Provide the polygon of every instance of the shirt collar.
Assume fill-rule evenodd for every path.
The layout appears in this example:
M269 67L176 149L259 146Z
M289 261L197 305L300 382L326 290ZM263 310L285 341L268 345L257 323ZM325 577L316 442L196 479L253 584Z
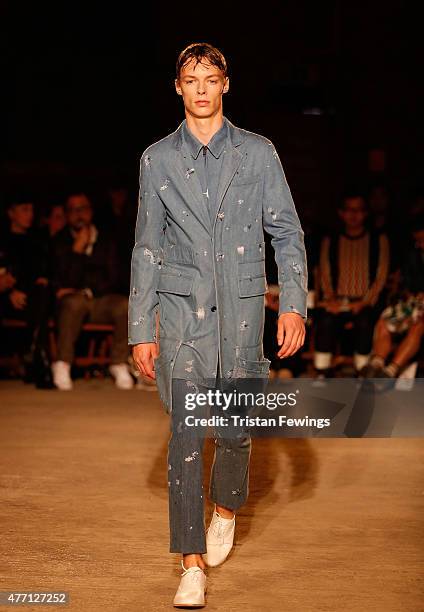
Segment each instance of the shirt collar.
M222 126L212 137L206 146L214 156L215 158L219 158L223 150L227 140L228 134L228 126L226 118L224 116ZM182 133L183 139L189 150L193 158L196 160L201 150L204 145L198 139L188 128L186 120L183 120Z

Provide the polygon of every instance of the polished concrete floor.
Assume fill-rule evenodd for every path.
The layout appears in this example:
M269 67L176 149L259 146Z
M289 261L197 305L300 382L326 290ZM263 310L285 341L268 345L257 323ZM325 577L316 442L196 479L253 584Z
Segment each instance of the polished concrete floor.
M168 420L155 393L116 390L110 380L78 381L73 392L40 391L16 381L0 382L0 590L67 590L72 601L66 609L84 612L125 612L170 610L179 578L179 556L168 553L167 460ZM285 439L254 440L252 453L249 503L238 513L236 546L226 565L208 570L208 611L352 611L417 612L424 609L423 571L424 567L424 439ZM206 446L205 477L212 459L212 445ZM47 609L36 605L24 610Z

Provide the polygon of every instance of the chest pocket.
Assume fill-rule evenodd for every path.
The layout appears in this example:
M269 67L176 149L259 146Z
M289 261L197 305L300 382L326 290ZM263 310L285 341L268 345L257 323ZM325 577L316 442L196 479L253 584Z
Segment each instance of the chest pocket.
M265 261L258 261L254 262L238 262L238 279L239 297L251 297L265 294L267 290L267 285L265 273Z
M245 176L240 176L236 174L231 184L232 187L235 187L247 185L253 185L260 182L262 178L262 175L260 174Z

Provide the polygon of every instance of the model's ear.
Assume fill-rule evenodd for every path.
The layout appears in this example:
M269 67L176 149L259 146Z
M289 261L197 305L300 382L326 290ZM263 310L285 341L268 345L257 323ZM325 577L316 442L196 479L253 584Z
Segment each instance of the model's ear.
M224 80L224 85L222 93L227 93L229 89L229 77L226 77L225 82Z
M176 78L175 81L175 85L176 91L178 95L182 95L182 91L180 86L178 78Z

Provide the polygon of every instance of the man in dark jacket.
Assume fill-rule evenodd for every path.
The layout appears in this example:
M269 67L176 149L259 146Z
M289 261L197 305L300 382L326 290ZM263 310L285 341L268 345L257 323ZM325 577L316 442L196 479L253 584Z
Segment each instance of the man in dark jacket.
M97 228L93 221L92 204L85 193L78 192L69 194L66 203L67 226L57 234L54 243L54 262L53 282L58 302L58 360L52 364L54 383L60 390L68 390L72 388L70 369L74 354L74 347L83 323L87 320L94 323L114 323L114 329L110 371L119 388L128 389L134 385L128 370L127 321L128 302L127 297L117 293L119 271L117 266L116 245L112 237Z
M47 351L47 325L50 290L41 234L34 226L34 214L32 196L21 194L9 199L7 210L9 221L9 228L0 238L0 273L2 280L0 287L0 317L26 321L23 361L25 382L34 382L38 387L45 388L52 387Z

